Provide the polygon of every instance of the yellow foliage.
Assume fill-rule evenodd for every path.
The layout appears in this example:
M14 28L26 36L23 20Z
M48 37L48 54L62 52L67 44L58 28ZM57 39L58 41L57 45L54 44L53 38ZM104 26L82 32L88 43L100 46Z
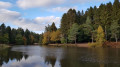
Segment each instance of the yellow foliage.
M59 41L60 39L60 33L61 35L60 30L55 31L57 32L54 31L52 32L50 37L52 38L49 40L54 41Z
M89 43L87 44L91 47L102 47L102 46L105 41L105 35L103 30L101 26L99 26L97 30L96 42L94 43Z
M105 35L103 30L101 26L99 26L97 32L97 36L96 41L98 45L98 46L102 46L105 41Z
M88 43L88 46L93 47L97 46L96 45L96 43Z
M42 42L44 43L42 44L48 44L50 40L50 32L45 32L47 33L44 33Z

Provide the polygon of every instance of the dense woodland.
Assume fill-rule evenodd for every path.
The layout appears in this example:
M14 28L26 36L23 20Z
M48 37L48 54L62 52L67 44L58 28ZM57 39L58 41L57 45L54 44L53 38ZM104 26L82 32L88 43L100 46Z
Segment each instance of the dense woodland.
M57 29L54 23L51 25L46 26L45 31L42 35L41 33L40 42L40 44L58 43L76 43L91 42L95 42L100 39L97 38L100 37L101 37L106 40L103 41L111 41L118 42L120 39L120 4L119 0L115 0L114 3L108 2L110 3L105 4L101 4L98 8L96 6L88 8L86 11L77 11L74 9L69 9L68 12L63 14L61 21L60 27L61 28ZM98 37L99 31L97 30L101 30L101 32L105 35L100 36L100 34ZM100 29L97 28L99 27ZM103 33L102 31L103 29Z
M39 39L39 34L37 34L33 32L32 32L27 29L24 31L24 29L20 28L16 29L12 28L9 26L5 26L4 22L3 24L0 25L0 44L6 44L15 45L13 44L18 45L32 45L30 44L38 43Z
M104 4L102 4L98 7L95 6L93 7L88 8L86 11L77 11L74 9L69 9L68 12L63 14L61 21L60 28L58 28L56 27L54 21L52 24L45 27L45 32L41 34L37 34L28 30L29 29L24 30L21 28L16 29L12 28L11 30L10 26L7 26L6 28L5 24L2 24L0 27L0 43L3 44L22 44L26 45L36 43L44 44L57 43L80 43L89 42L106 41L116 42L117 43L120 39L120 4L119 0L115 0L114 3L108 2L110 3Z

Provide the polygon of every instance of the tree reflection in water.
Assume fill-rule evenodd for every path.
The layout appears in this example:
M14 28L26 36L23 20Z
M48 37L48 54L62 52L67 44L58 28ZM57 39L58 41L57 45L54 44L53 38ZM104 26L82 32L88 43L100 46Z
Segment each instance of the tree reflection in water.
M4 64L2 63L6 63L6 64L11 60L15 60L19 61L24 57L26 60L28 57L28 55L24 55L22 54L24 53L20 52L11 51L11 48L6 48L8 49L0 49L0 67Z
M31 46L20 46L22 47L18 46L20 47L13 47L12 51L11 52L11 48L7 49L4 49L0 50L0 65L4 67L37 67L35 66L40 67L120 67L120 49L103 48L57 48L47 47ZM13 61L10 63L8 62ZM13 64L15 65L12 65ZM16 65L18 66L15 66Z

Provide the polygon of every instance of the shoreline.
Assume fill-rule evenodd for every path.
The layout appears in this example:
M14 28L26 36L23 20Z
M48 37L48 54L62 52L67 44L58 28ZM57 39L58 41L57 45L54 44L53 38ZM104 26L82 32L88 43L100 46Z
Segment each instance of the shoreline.
M63 47L78 47L89 48L91 47L87 44L89 43L78 43L76 44L48 44L48 46ZM115 43L117 42L105 42L103 46L103 47L110 48L120 48L120 42Z
M48 44L48 46L52 46L59 47L80 47L89 48L88 43L80 43L76 44Z

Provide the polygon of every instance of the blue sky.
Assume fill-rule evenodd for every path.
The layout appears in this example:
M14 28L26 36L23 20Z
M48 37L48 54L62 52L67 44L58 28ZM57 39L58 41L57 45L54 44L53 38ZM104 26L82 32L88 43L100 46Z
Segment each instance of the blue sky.
M84 11L91 6L95 6L100 7L98 6L102 3L106 3L111 2L113 3L114 0L0 0L0 24L3 23L7 24L5 25L9 25L13 28L23 27L21 28L25 29L26 29L26 28L37 33L41 33L44 32L44 29L46 25L51 24L53 23L51 22L55 22L56 26L59 27L60 25L60 21L63 14L64 13L68 11L68 9L73 8L77 10L84 10Z

